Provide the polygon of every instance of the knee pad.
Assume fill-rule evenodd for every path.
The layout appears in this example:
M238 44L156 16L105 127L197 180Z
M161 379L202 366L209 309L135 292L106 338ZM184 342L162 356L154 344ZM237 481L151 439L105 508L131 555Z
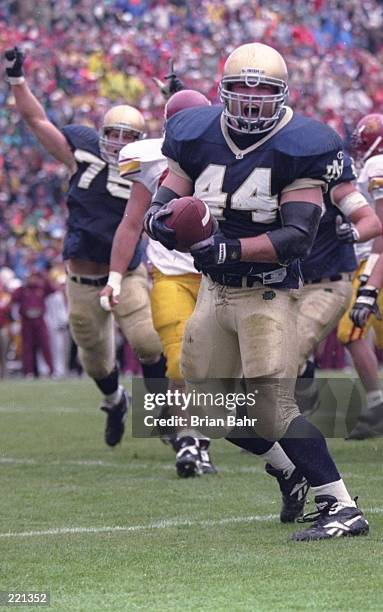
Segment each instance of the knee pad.
M70 326L74 341L78 344L80 362L87 374L91 377L97 379L103 379L112 369L115 362L115 350L113 330L111 324L110 316L104 317L104 326L101 321L96 321L92 318L81 313L74 312L69 315Z
M276 376L280 375L283 368L285 356L283 353L283 344L284 336L286 332L281 322L269 316L262 314L252 314L242 320L240 324L240 335L241 353L244 371L247 376Z
M124 336L142 361L150 362L161 354L162 350L162 346L159 337L154 328L152 318L146 274L145 270L138 269L131 276L124 279L123 288L118 306L115 309L115 316L118 324Z
M270 379L265 381L252 381L251 385L251 389L255 394L256 400L253 408L248 409L249 416L257 418L255 430L258 435L263 438L270 441L278 441L284 436L290 424L300 413L294 398L295 379L287 380Z
M160 339L157 333L154 329L151 318L150 318L145 322L142 321L129 325L129 331L127 335L127 338L132 348L138 356L138 358L144 362L151 362L162 353L162 347Z
M96 345L100 338L100 331L94 323L92 319L82 313L74 312L75 313L70 313L69 320L72 335L77 345L82 348L86 349L90 349Z

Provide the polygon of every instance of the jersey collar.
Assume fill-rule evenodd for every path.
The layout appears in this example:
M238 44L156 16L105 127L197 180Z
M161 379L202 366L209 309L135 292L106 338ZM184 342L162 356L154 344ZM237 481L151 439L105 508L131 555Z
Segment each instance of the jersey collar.
M251 152L258 148L278 132L292 119L293 115L293 110L289 107L285 106L286 111L283 116L279 123L269 132L261 139L245 149L240 149L231 138L230 136L228 127L224 119L225 118L222 112L220 119L221 130L226 143L230 149L237 159L242 159L246 154Z

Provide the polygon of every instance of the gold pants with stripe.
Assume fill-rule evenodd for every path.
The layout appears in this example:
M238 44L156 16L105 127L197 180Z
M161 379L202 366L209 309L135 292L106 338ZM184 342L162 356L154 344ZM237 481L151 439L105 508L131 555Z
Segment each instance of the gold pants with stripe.
M153 268L153 287L151 293L151 303L154 326L160 337L164 354L167 360L167 375L170 379L177 380L182 378L180 370L180 357L185 325L195 308L201 280L201 274L188 273L181 275L166 275L160 272L157 268Z

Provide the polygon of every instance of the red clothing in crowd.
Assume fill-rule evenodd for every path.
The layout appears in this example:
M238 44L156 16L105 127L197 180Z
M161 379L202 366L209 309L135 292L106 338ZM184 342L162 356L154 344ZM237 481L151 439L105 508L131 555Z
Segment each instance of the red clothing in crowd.
M45 300L47 296L55 291L55 288L46 280L39 275L32 274L25 285L15 290L12 296L13 302L19 304L19 308L20 316L32 319L43 317L45 313Z
M40 350L52 375L53 372L53 365L49 337L49 333L44 319L45 307L45 298L56 290L48 281L38 274L31 274L25 285L17 289L13 294L13 302L19 304L19 309L21 320L22 352L22 357L24 374L35 376L37 373L37 354Z
M0 329L8 326L11 322L11 297L9 293L0 290Z

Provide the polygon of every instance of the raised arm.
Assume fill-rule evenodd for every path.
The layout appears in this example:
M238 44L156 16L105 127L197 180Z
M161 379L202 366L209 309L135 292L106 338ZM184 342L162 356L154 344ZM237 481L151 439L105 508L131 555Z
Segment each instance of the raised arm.
M15 100L17 110L25 121L30 129L47 151L59 161L65 164L69 169L72 174L76 169L76 164L74 156L64 135L54 125L48 118L43 107L31 91L25 80L23 69L24 55L16 46L12 49L8 49L5 53L5 63L7 79L10 84Z

